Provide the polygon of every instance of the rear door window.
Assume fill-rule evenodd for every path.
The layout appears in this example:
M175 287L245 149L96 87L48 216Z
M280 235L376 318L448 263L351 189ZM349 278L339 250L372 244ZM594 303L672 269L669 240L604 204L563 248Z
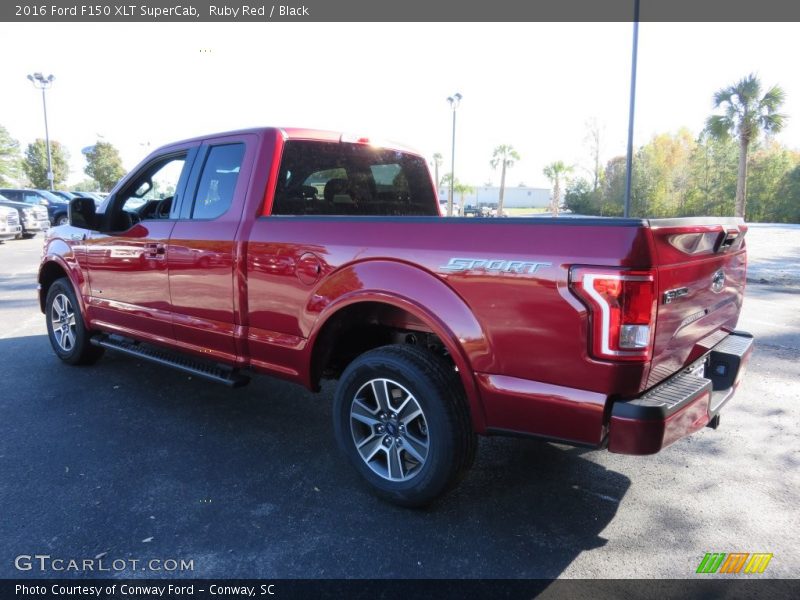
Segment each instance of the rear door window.
M191 219L214 219L225 214L232 204L235 190L244 155L245 145L241 142L210 147L200 178L191 215Z

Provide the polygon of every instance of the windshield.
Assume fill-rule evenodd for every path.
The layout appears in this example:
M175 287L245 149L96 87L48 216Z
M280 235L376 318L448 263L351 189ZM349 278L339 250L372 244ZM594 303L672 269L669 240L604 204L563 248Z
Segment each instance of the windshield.
M37 190L37 192L49 201L59 203L63 203L68 202L63 198L46 190Z

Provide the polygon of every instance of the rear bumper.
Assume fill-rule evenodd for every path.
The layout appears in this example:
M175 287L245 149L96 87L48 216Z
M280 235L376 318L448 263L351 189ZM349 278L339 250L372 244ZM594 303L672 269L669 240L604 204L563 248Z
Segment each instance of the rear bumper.
M679 439L697 431L707 425L734 394L741 380L752 351L753 336L744 332L734 332L713 348L708 354L685 371L677 374L635 399L627 401L616 401L612 407L608 439L608 448L610 452L639 455L654 454Z

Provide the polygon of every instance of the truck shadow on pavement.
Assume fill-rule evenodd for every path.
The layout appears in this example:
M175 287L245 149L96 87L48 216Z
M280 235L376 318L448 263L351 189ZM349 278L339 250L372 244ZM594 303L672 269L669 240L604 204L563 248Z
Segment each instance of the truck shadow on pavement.
M413 511L395 507L374 498L340 454L333 439L330 410L333 385L327 384L319 395L269 377L256 378L248 387L233 391L162 367L109 353L94 367L67 367L55 359L45 335L0 340L0 377L15 384L0 396L0 419L4 423L0 454L6 468L0 498L6 517L0 521L3 556L0 577L17 577L12 558L22 553L44 553L67 558L167 558L193 560L193 571L171 573L125 570L117 575L137 577L180 576L202 577L401 578L530 578L559 576L580 553L604 546L603 533L632 483L627 477L597 464L586 450L527 440L497 438L483 439L475 466L458 488L429 509ZM35 576L93 576L85 573L44 573Z

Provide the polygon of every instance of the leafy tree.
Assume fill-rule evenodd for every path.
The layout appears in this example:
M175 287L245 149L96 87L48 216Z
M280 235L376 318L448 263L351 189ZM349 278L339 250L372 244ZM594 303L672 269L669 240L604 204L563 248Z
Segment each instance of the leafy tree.
M634 163L634 182L631 198L631 214L643 217L664 217L684 212L691 171L690 165L695 142L688 130L682 129L676 134L664 134L656 135L636 153Z
M498 205L498 215L502 215L503 211L505 184L506 172L507 168L513 167L516 161L520 160L520 157L516 150L510 145L503 144L496 147L493 152L492 158L490 162L491 167L496 170L500 165L501 169L501 175Z
M70 190L79 191L85 191L90 192L99 190L99 184L95 180L91 179L84 179L78 183L71 186Z
M686 209L683 215L730 215L734 213L734 203L737 181L737 164L738 148L736 143L729 138L722 140L711 137L704 132L698 139L690 160L690 179L689 188L686 194Z
M747 177L747 168L748 150L751 143L757 140L760 132L775 133L781 130L787 117L778 111L785 101L784 91L777 85L772 87L762 97L761 92L761 84L756 74L750 74L735 84L717 91L714 96L714 107L724 109L723 115L713 115L708 118L706 126L709 133L716 138L723 139L733 134L738 138L739 148L739 158L736 194L735 215L744 218L746 213Z
M24 163L22 163L23 169L33 186L40 189L49 189L49 182L47 176L48 166L46 141L40 138L27 146ZM51 140L50 144L51 150L52 166L54 178L53 182L55 187L59 188L66 180L69 173L69 152L57 141Z
M779 197L781 184L785 176L793 170L800 162L800 157L797 152L793 152L773 141L769 141L761 147L756 147L751 153L748 180L748 219L752 221L770 222L779 221L782 217L780 209L783 200ZM799 199L795 197L795 202Z
M784 176L778 187L776 195L777 201L774 214L774 221L779 222L800 223L800 163L795 168Z
M111 143L98 141L86 155L87 164L84 171L88 176L97 181L102 191L108 191L127 173L122 165L122 161L118 151Z
M562 161L556 161L545 167L543 170L544 175L550 180L553 185L553 195L551 207L553 217L557 217L561 203L561 179L573 170L572 166L568 166Z
M470 194L474 192L474 187L467 184L461 182L456 179L454 186L454 192L459 194L460 201L460 205L463 211L464 203L464 197L466 194Z
M585 141L588 145L592 164L592 169L593 185L592 190L595 191L600 187L603 171L601 165L601 143L604 132L596 118L591 118L586 122L587 132L585 137Z
M582 177L578 177L567 184L564 196L564 207L575 214L592 215L597 215L602 214L602 191L599 189L594 189L593 184Z
M20 174L20 164L21 160L19 143L16 139L12 138L8 131L4 126L0 125L0 185L6 186L10 184L10 180L17 180Z

